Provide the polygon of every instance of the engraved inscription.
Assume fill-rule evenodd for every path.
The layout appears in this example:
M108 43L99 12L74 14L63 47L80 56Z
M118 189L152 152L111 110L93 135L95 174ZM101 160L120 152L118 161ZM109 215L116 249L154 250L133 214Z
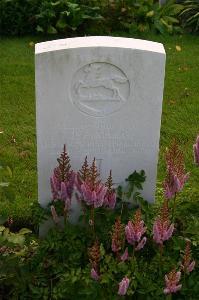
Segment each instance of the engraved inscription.
M109 126L103 127L100 125L99 127L95 127L69 128L62 128L56 135L56 139L61 140L62 144L66 143L70 149L71 153L76 153L81 154L83 151L85 155L90 154L94 157L96 154L96 159L98 163L98 167L102 166L102 155L106 155L123 154L127 155L131 153L137 153L142 154L144 158L149 151L153 151L155 146L154 143L149 144L149 143L146 144L145 140L140 139L136 140L131 131L131 129L127 129L125 130L121 129L113 130L115 129ZM42 148L54 148L57 143L53 135L49 136L47 141L42 141ZM63 137L67 135L67 138ZM59 145L57 148L59 149Z
M71 92L73 102L79 110L89 115L98 117L108 115L119 110L123 106L127 100L129 96L130 90L130 86L129 81L127 77L124 72L114 65L108 63L102 62L94 62L86 65L79 69L75 74L73 78Z

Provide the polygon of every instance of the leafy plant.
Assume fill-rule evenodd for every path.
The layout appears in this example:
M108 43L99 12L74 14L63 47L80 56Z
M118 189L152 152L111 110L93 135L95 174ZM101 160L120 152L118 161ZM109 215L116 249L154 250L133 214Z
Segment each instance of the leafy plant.
M19 232L15 233L12 232L7 228L3 226L0 226L0 242L6 244L6 243L16 245L23 246L25 242L25 236L26 234L30 234L32 231L26 228L22 228Z
M164 5L160 6L156 1L152 0L136 0L130 8L130 15L126 23L126 20L121 19L121 23L128 29L130 33L133 32L142 32L155 31L162 34L169 33L180 32L181 30L178 17L179 13L183 8L183 5L179 4L176 4L174 0L167 1Z
M187 0L182 2L184 7L179 16L182 18L182 22L184 27L189 29L190 31L195 32L199 32L199 1L197 0Z
M1 18L0 19L0 34L3 35L21 35L35 32L36 25L36 21L35 16L38 12L40 1L38 0L1 0L0 3Z
M45 32L50 34L54 34L58 32L64 33L69 32L74 32L78 30L80 26L82 27L89 20L95 21L103 19L99 12L99 7L95 7L84 5L75 1L71 2L66 0L52 1L46 1L42 2L39 14L36 16L38 24L37 29L38 32Z

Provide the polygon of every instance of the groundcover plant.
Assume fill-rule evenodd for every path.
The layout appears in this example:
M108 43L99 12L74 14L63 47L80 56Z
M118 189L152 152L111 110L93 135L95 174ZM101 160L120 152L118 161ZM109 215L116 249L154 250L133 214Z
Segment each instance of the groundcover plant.
M185 169L183 153L174 140L165 153L166 167L166 177L163 183L164 199L160 206L156 204L149 204L142 199L140 192L145 179L145 171L134 171L126 180L126 185L115 188L113 181L114 175L110 170L105 183L101 181L95 158L89 164L87 156L79 172L72 170L69 157L65 146L58 160L58 165L54 170L50 180L52 195L52 200L48 208L44 210L38 207L36 213L42 221L51 216L55 224L44 239L39 239L27 229L23 228L18 232L12 233L10 229L13 220L8 220L0 229L1 254L0 267L0 278L1 284L0 291L2 299L131 299L197 299L199 291L197 265L196 263L198 240L192 233L186 231L185 225L182 220L183 216L178 199L178 195L191 175ZM77 224L71 224L70 219L73 212L71 207L72 201L77 201L81 207L81 214ZM199 136L193 147L195 167L199 167Z

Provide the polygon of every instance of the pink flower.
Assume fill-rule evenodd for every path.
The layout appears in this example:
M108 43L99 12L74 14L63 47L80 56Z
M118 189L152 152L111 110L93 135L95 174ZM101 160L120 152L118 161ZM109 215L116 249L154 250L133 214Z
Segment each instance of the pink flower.
M84 201L85 201L88 206L92 205L93 206L96 208L100 207L102 206L104 201L104 197L106 193L107 189L102 183L99 183L93 188L89 183L85 182L81 185L81 189Z
M100 277L96 270L93 268L91 270L90 276L91 274L91 278L97 281L98 281Z
M99 174L97 169L95 157L90 168L89 167L87 162L87 158L85 158L85 161L83 165L81 170L78 173L76 179L76 187L80 195L80 199L85 202L88 206L92 206L95 208L101 207L103 205L105 196L107 191L107 187L99 180Z
M110 169L110 173L108 178L105 184L106 188L107 186L107 191L105 196L104 199L104 206L106 206L112 209L114 209L116 202L116 193L114 189L113 189L112 172Z
M133 221L129 221L128 224L125 228L125 232L126 238L129 244L134 245L136 246L136 250L139 250L143 248L146 242L146 237L142 239L143 234L145 233L147 228L145 227L144 226L144 222L145 221L141 220L141 211L139 208L136 212L135 217Z
M168 294L175 293L181 289L182 285L180 284L178 284L180 280L181 276L181 271L177 272L174 270L172 271L167 275L165 275L165 282L166 286L164 290L164 294Z
M188 265L187 269L187 273L188 273L192 272L195 267L195 261L193 261Z
M112 228L112 242L111 247L113 252L115 252L119 259L119 252L123 247L125 241L124 234L124 226L121 222L121 218L119 217L118 217L115 222L115 223Z
M162 207L160 212L160 216L155 220L153 227L153 238L156 243L162 245L164 241L165 241L171 238L172 235L174 230L174 224L171 224L169 219L169 215L168 200L165 200Z
M153 238L156 243L162 245L164 241L165 241L171 238L172 235L174 230L174 224L170 224L168 221L164 221L159 218L154 222L153 229Z
M191 244L190 240L187 240L186 243L185 252L183 258L183 262L181 264L181 268L184 272L188 274L193 271L193 270L195 266L195 260L191 261Z
M65 202L71 200L74 187L75 179L76 175L74 171L72 169L71 171L70 161L69 157L66 151L66 147L64 144L64 148L63 151L60 156L61 157L57 159L59 166L54 169L53 174L50 178L50 180L52 195L53 200L61 200Z
M122 256L120 257L121 261L123 261L124 263L124 261L128 260L129 255L128 252L128 248L126 248Z
M111 248L113 252L118 252L120 249L117 245L115 241L115 240L112 239Z
M53 220L55 224L58 224L59 220L59 218L56 212L56 210L54 206L52 204L51 207L51 212Z
M53 200L59 200L66 201L69 199L71 199L73 191L75 179L75 173L72 171L70 172L69 177L67 181L60 181L59 176L58 178L57 174L59 171L57 167L54 171L54 173L50 179L52 195L53 196Z
M189 173L185 173L185 171L184 160L182 151L179 148L175 140L171 145L170 149L167 150L166 155L167 173L166 178L163 184L165 199L170 199L175 196L176 193L180 192L183 188L183 187L189 176Z
M188 173L181 176L181 178L180 178L176 175L170 171L169 180L165 180L164 185L163 183L164 190L164 194L166 199L171 199L175 194L179 192L183 189L184 185L188 179L189 178L189 174Z
M113 209L115 208L116 200L116 195L115 191L111 191L110 193L108 190L104 198L104 206L108 206L109 208Z
M138 251L142 249L146 243L147 238L145 237L142 238L142 239L138 244L135 249L135 251Z
M119 286L118 295L122 296L126 295L128 287L129 287L129 279L126 277L125 276L119 284Z
M199 135L198 135L196 140L196 144L193 145L194 160L197 165L199 166Z

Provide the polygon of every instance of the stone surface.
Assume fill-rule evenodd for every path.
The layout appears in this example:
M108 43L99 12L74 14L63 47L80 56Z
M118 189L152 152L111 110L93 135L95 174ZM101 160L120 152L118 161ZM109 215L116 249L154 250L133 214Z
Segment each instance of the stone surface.
M143 196L149 201L153 201L155 190L161 116L164 78L165 58L165 52L162 44L129 38L103 37L85 37L59 40L36 44L36 54L35 58L36 74L37 145L38 163L38 190L40 203L45 206L51 199L49 179L53 169L57 164L56 159L59 155L65 142L70 156L73 169L78 170L87 154L90 161L96 156L103 180L107 178L111 168L115 184L122 183L127 176L135 170L145 169L147 179L144 185Z

